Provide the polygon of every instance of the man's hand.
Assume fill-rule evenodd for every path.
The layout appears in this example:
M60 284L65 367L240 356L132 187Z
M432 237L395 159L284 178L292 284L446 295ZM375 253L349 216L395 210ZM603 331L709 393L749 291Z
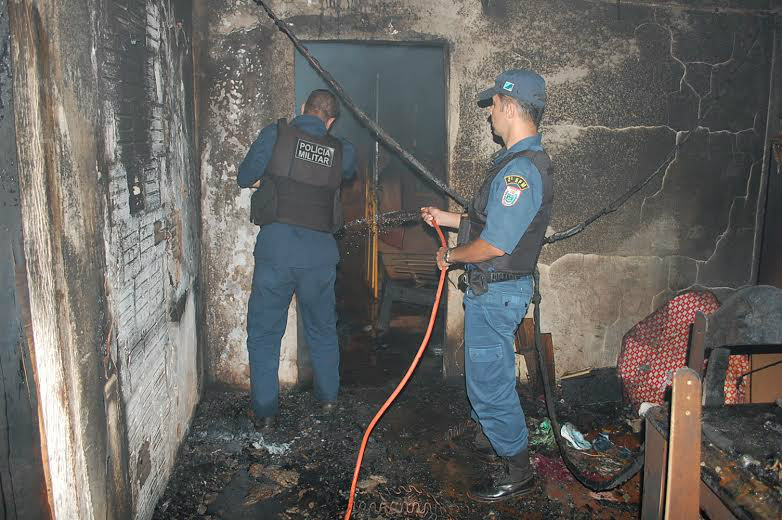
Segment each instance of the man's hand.
M493 259L494 258L505 255L505 252L499 249L482 239L479 238L464 245L458 246L450 249L449 258L449 262L445 262L445 254L448 248L442 247L438 250L436 257L438 267L443 270L448 268L454 264L477 263Z
M444 256L448 249L447 247L440 247L436 255L436 259L438 267L442 270L446 270L452 265L444 261Z
M421 217L429 226L434 227L433 222L435 219L440 227L446 227L458 229L461 217L461 214L446 211L435 207L430 206L421 208Z
M440 216L443 211L441 209L434 207L421 207L421 217L429 226L433 227L433 221L437 220L439 225Z

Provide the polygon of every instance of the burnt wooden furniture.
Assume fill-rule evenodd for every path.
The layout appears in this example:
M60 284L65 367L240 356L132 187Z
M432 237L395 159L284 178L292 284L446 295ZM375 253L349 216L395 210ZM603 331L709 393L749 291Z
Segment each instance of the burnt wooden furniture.
M782 409L774 404L753 404L725 406L724 387L729 355L782 351L782 290L767 286L755 286L741 289L725 300L719 310L707 316L699 312L692 330L688 363L690 372L699 376L703 374L704 359L708 357L700 400L702 405L701 420L688 431L676 427L682 400L677 398L677 378L675 381L671 415L661 408L648 413L646 421L646 446L642 516L644 520L662 518L698 518L697 513L692 513L693 502L711 519L727 519L782 518L782 486L762 466L770 460L782 457ZM697 450L699 470L693 474L692 459ZM690 478L671 483L681 472L689 472ZM675 446L685 447L684 455L676 450Z
M430 254L398 253L385 253L380 253L380 260L383 268L384 278L383 289L376 327L377 332L381 334L387 332L390 326L391 314L392 307L394 302L404 302L424 306L431 306L434 301L434 289L437 285L439 273L434 255Z
M729 356L735 354L777 353L782 352L782 290L769 286L751 286L737 291L724 302L718 310L707 316L698 311L692 330L688 366L700 374L703 379L703 405L707 407L720 406L725 404L724 388ZM708 358L707 368L703 376L703 361Z
M700 403L701 386L700 379L695 371L687 368L677 369L673 382L673 390L668 441L647 419L646 438L646 460L644 472L644 485L642 507L642 520L668 519L698 519L700 506L699 491L701 454L700 449L701 426L700 417L701 408Z
M750 404L701 409L700 460L698 471L687 489L687 495L698 498L700 510L711 520L728 519L749 520L753 519L782 518L782 488L763 474L767 462L782 446L782 409L774 404ZM646 440L642 508L642 520L662 519L668 489L665 485L669 460L675 465L682 460L675 456L669 457L668 439L671 437L669 411L661 407L648 413L646 419ZM680 493L684 488L680 485L672 487L673 493ZM664 518L687 518L674 513ZM698 444L691 439L688 444L694 449Z

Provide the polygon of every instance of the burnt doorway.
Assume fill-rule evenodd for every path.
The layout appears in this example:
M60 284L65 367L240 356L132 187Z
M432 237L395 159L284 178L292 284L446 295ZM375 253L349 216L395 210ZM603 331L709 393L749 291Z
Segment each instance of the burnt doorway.
M447 106L446 49L440 45L328 41L307 43L308 48L320 62L342 85L357 105L440 179L446 180L447 154L446 113ZM403 225L385 225L381 217L379 227L370 225L349 227L339 240L341 262L338 270L337 293L341 320L376 325L384 287L389 287L389 283L427 290L433 295L437 276L434 254L438 246L437 234L417 220ZM355 145L358 157L357 179L342 186L342 198L346 222L393 212L414 212L424 205L444 206L446 201L443 195L418 175L394 153L382 145L368 129L361 125L344 103L331 133L346 138ZM329 87L301 55L297 53L295 62L297 111L312 90Z

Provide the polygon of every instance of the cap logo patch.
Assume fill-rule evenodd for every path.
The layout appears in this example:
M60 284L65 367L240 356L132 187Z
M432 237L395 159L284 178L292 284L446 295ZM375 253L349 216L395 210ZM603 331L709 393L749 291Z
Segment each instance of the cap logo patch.
M506 188L501 197L501 202L503 206L508 207L514 206L518 201L523 191L529 188L527 181L523 177L516 175L509 175L504 177Z
M515 84L509 81L506 81L503 86L503 88L504 90L512 92L514 87L515 87Z

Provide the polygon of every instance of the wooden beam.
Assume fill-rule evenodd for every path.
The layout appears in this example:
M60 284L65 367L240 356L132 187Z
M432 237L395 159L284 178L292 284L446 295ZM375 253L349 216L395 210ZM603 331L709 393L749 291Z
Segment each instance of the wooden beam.
M516 336L516 351L524 356L527 372L529 385L534 394L539 395L543 390L538 367L537 353L534 346L534 320L530 318L525 318L517 329Z
M699 519L701 443L701 384L697 372L688 368L679 368L674 375L669 440L667 476L665 499L665 519Z
M699 310L696 314L695 321L691 328L689 353L688 360L688 367L696 372L700 378L703 374L704 349L706 326L706 316Z
M553 339L551 333L541 334L541 345L544 357L545 364L551 385L555 385L556 378L555 373L555 366L553 346Z
M645 422L645 453L642 497L641 520L658 520L662 518L665 494L665 476L667 472L667 463L668 447L666 439L663 434L656 429L652 421L647 418Z

